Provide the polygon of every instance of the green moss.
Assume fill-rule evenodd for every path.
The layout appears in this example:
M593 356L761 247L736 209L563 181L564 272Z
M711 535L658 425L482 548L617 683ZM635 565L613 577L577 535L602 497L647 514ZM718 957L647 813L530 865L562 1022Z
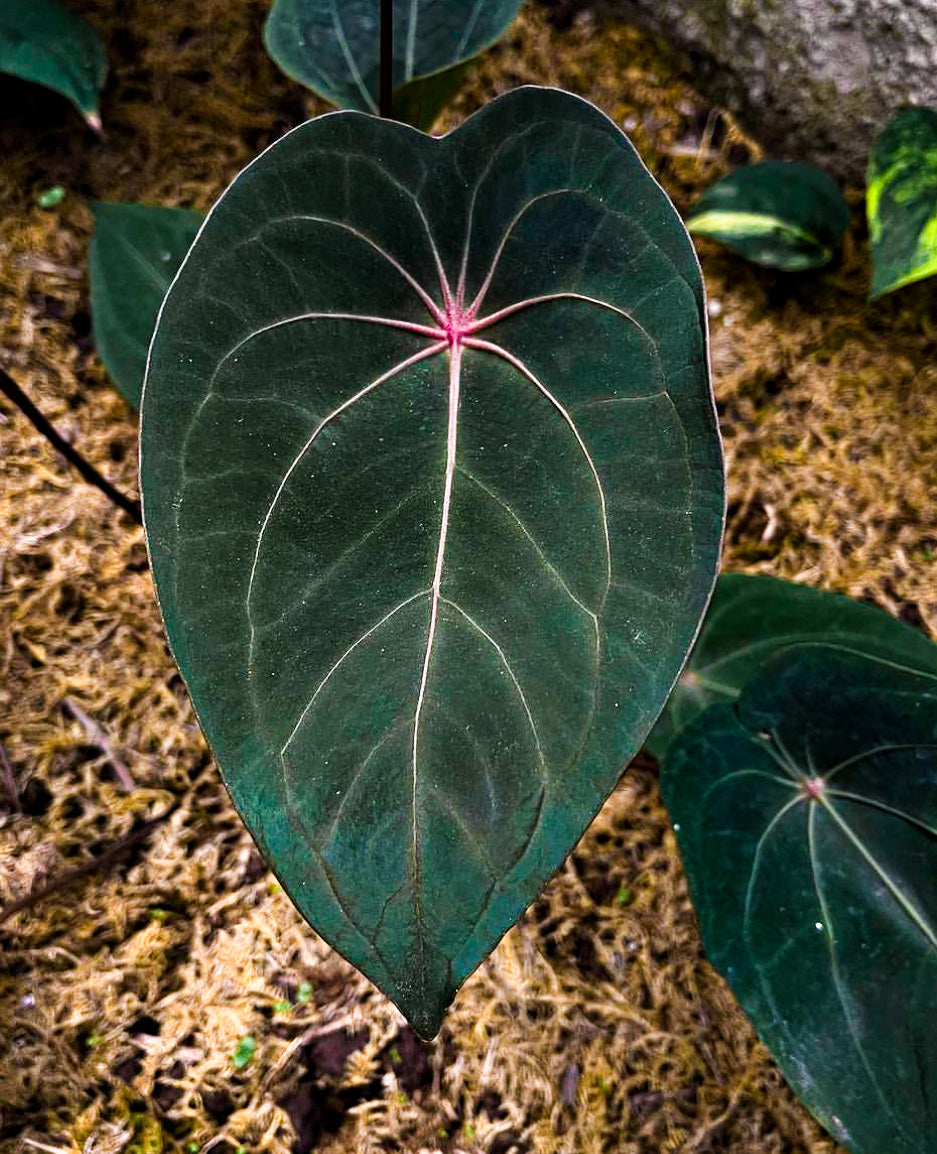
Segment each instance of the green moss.
M125 1154L162 1154L164 1147L162 1128L157 1120L144 1113L133 1113L130 1117L133 1127L133 1138Z

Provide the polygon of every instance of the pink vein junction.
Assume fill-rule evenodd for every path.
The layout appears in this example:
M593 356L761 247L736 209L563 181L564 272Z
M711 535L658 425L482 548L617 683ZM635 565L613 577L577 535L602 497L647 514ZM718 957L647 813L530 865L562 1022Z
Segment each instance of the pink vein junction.
M407 270L372 239L345 225L386 259L416 293L429 312L430 324L360 314L308 313L284 319L266 327L264 331L306 320L348 320L402 330L427 338L430 343L372 381L318 423L285 474L261 524L248 583L247 610L250 629L248 672L252 676L256 632L251 611L252 595L265 535L281 496L296 469L323 429L366 395L418 363L445 352L449 352L447 446L439 533L431 588L407 600L429 597L429 618L415 711L410 756L411 860L414 914L418 927L422 922L419 806L418 801L420 732L441 605L451 605L494 647L508 671L536 743L541 769L545 773L544 757L534 717L522 687L497 641L460 606L448 601L442 592L454 478L457 465L458 417L461 387L461 365L465 348L492 355L507 363L550 402L571 430L592 474L601 511L606 557L604 601L612 582L611 552L606 499L598 471L570 413L520 358L501 346L479 336L484 330L526 309L556 301L575 300L613 311L643 331L639 323L624 310L580 293L562 291L528 298L486 315L479 315L513 224L500 245L477 296L467 304L465 297L468 237L456 292L451 288L433 237L429 236L443 302L440 306ZM360 643L361 638L345 650L317 686L280 752L281 761L329 678ZM592 621L598 659L600 605L593 611L573 598ZM419 972L425 972L423 932L419 934Z

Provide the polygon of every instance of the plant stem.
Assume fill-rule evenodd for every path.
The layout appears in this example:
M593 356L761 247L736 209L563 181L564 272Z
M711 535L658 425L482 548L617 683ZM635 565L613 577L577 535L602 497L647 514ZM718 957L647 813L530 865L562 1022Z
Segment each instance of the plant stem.
M382 118L393 118L393 65L394 43L393 13L394 5L393 0L381 0L380 17L380 53L379 76L379 113Z
M0 911L0 925L4 924L18 912L36 905L47 897L70 886L74 881L106 870L129 849L145 839L176 810L177 805L172 805L164 814L143 823L98 855L65 872L26 896L10 903Z
M103 729L74 701L66 695L62 702L65 709L79 722L89 742L101 752L112 768L122 788L127 792L133 792L136 787L135 783L126 765L114 752Z
M12 378L0 368L0 391L16 405L41 435L45 437L62 456L73 465L86 482L96 487L108 497L110 501L130 516L137 524L142 525L142 516L140 504L125 495L108 482L97 469L62 437L33 404Z

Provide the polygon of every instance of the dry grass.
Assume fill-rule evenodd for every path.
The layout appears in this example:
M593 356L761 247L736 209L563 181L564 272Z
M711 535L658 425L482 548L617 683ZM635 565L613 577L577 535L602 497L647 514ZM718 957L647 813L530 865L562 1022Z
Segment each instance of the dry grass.
M126 853L0 926L0 1147L156 1154L161 1150L289 1151L300 1133L304 1149L655 1154L659 1151L830 1154L835 1148L793 1099L721 982L703 961L681 869L650 765L634 766L549 889L463 989L439 1039L422 1049L387 1002L304 926L265 870L227 799L161 635L140 531L77 479L6 403L0 413L0 733L26 814L0 817L0 899L6 906L129 837ZM783 575L865 598L937 632L937 380L933 289L925 284L871 308L864 303L866 247L857 221L840 267L814 278L785 279L751 269L712 249L703 255L714 309L714 358L732 482L727 565ZM153 6L145 0L86 0L83 8L107 38L113 67L103 106L107 137L98 142L58 98L7 80L0 84L0 358L55 423L128 492L135 486L135 423L89 348L85 265L92 198L206 206L261 147L319 107L270 65L259 43L263 0ZM680 206L725 168L728 150L748 147L707 108L648 39L588 15L560 32L534 7L484 65L451 114L454 122L492 94L526 80L559 83L591 98L628 129ZM97 722L139 786L124 793L106 757L62 704L69 697ZM36 194L53 183L67 187L64 205L50 212L36 207ZM257 1049L242 1070L232 1056L248 1035Z

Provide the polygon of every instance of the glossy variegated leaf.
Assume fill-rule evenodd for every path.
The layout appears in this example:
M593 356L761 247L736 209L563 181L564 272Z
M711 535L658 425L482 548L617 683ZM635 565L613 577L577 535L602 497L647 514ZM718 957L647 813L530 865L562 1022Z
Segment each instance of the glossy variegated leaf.
M520 89L494 102L449 136L436 141L402 125L351 112L328 115L294 130L241 174L215 207L168 294L153 342L142 409L142 489L154 574L171 643L235 802L292 898L317 930L386 992L424 1035L433 1035L454 992L536 895L585 828L654 722L692 644L715 577L723 509L721 457L708 375L702 283L692 247L669 202L615 125L582 100L548 89Z
M769 576L720 575L699 639L680 679L647 743L648 750L660 760L676 734L709 705L734 702L748 682L760 672L765 663L784 650L795 648L819 651L851 651L861 655L880 657L937 676L937 647L926 636L883 611L849 598Z
M871 298L876 299L884 294L937 273L937 110L930 108L906 108L896 114L879 137L870 156L867 185L867 207L873 266Z
M937 677L853 653L800 650L787 651L745 687L736 706L713 706L684 729L668 751L662 778L663 795L675 824L707 955L728 982L797 1094L838 1140L857 1154L931 1154L937 1132L937 785Z
M754 263L786 271L797 271L822 266L830 261L847 228L850 213L842 193L834 181L822 171L803 163L768 161L741 168L708 189L692 209L686 225L692 234L715 240Z
M338 107L378 113L380 17L380 0L276 0L265 25L265 43L271 56L284 71ZM462 80L468 62L499 39L516 15L522 0L396 0L394 7L394 117L427 131Z
M103 44L92 26L68 7L57 0L3 0L0 4L0 71L52 88L71 100L93 127L100 128L98 96L106 74L106 62Z
M204 218L202 214L184 209L159 207L140 204L100 202L94 205L95 227L90 246L89 269L92 320L96 347L112 380L132 407L139 408L148 348L162 300Z

